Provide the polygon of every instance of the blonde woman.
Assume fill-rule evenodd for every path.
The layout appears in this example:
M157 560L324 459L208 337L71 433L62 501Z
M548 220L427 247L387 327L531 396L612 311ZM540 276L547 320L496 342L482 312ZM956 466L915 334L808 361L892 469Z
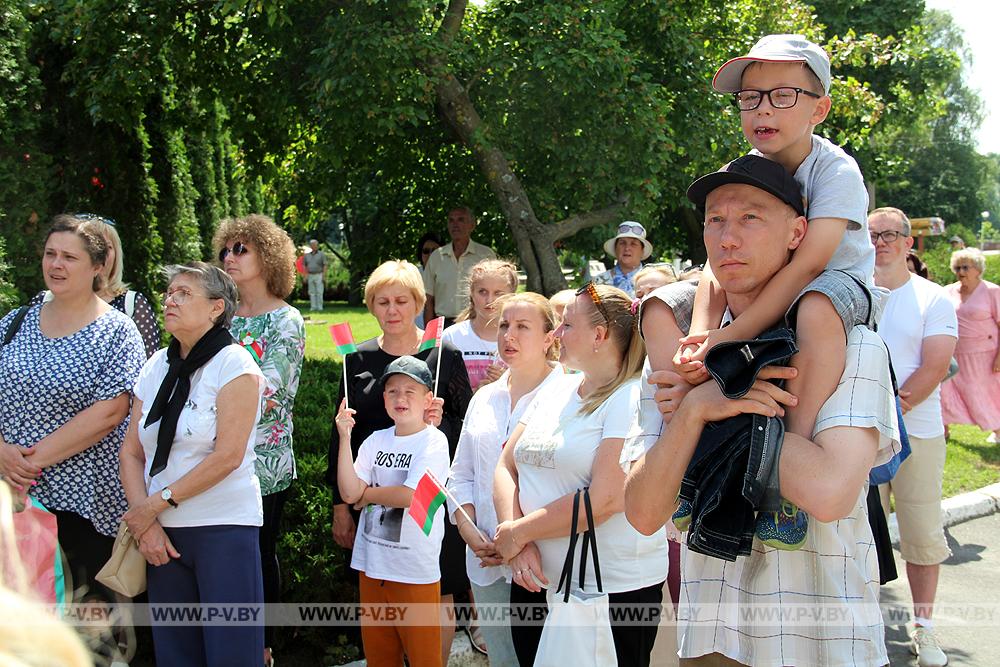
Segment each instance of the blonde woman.
M335 405L339 406L346 394L349 407L357 412L351 435L352 460L356 458L362 443L373 432L394 426L386 410L381 389L378 382L391 362L404 355L411 355L425 362L437 378L437 397L426 416L427 421L444 433L449 443L449 456L453 457L468 404L472 394L461 353L446 341L441 348L418 351L424 333L414 322L426 302L423 281L418 268L408 261L392 260L377 267L366 282L364 296L369 311L377 320L382 333L378 336L358 344L358 351L347 356L346 386L339 387ZM354 546L358 516L340 496L337 480L339 437L335 423L331 435L326 478L332 489L333 503L333 537L336 543L349 550ZM464 566L464 544L455 527L448 524L441 550L441 592L443 605L453 605L453 595L468 590L468 582ZM448 655L454 634L454 628L442 627L443 654Z
M495 474L494 499L499 523L494 540L496 550L512 570L511 606L514 617L522 605L547 604L546 593L554 594L569 544L572 501L575 490L590 487L604 590L613 604L628 604L659 610L668 562L666 534L662 528L649 537L639 534L624 516L624 474L619 461L625 438L631 429L639 402L639 377L645 356L645 347L637 331L632 299L619 288L586 284L567 307L557 334L561 341L560 361L582 372L565 376L541 390L505 445ZM656 636L656 626L611 622L618 664L646 667ZM513 641L520 665L533 664L542 628L537 626L512 626ZM597 590L593 569L587 573L587 590ZM577 526L586 528L585 516Z
M497 527L496 511L493 503L493 480L496 467L505 443L537 393L563 375L561 367L555 360L555 317L548 300L540 295L528 292L504 296L495 304L498 311L498 351L507 369L496 382L488 384L475 394L469 407L447 485L465 511L464 515L453 508L452 518L466 544L466 567L476 604L509 604L511 575L509 567L503 565L492 539ZM490 624L479 627L485 641L491 667L518 667L509 626Z
M472 267L468 280L469 304L457 318L457 323L444 330L443 339L461 352L473 391L477 391L483 384L495 381L503 372L504 366L496 359L498 323L494 304L499 297L516 292L518 279L515 265L507 261L491 259L481 261Z

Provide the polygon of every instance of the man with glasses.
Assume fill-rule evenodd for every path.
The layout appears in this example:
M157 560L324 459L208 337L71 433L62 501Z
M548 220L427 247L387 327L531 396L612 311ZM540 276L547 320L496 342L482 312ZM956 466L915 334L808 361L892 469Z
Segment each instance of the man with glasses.
M324 298L325 278L328 263L324 253L319 247L318 239L311 239L309 243L311 252L304 255L303 260L308 275L307 279L310 302L310 311L322 311Z
M646 238L646 230L640 223L632 221L624 221L618 226L617 235L605 242L603 248L607 254L615 257L616 263L614 267L594 277L593 282L597 284L604 284L613 286L623 290L631 297L635 298L634 283L634 277L642 267L642 261L648 259L652 253L653 247Z
M478 223L469 206L452 208L448 213L447 226L451 242L438 248L430 255L423 272L426 300L423 321L428 322L439 316L445 317L445 327L450 326L458 315L469 303L467 280L473 266L483 260L496 259L496 254L491 248L473 241L470 236Z
M936 284L909 272L906 261L907 253L913 244L910 221L898 208L883 207L869 213L869 228L876 255L875 284L890 290L879 331L891 354L912 453L902 464L891 482L879 487L883 508L888 517L890 491L895 497L895 507L899 530L901 555L906 564L907 577L913 599L914 629L911 650L917 656L919 667L943 667L948 662L934 635L931 621L940 565L951 553L944 534L941 512L942 482L946 444L940 397L940 384L945 376L957 342L957 317L944 289Z

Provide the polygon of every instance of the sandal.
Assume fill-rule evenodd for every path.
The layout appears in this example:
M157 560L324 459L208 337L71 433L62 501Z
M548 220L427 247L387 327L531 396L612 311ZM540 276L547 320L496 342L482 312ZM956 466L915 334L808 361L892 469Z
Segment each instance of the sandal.
M488 655L487 650L487 645L482 636L479 626L470 623L463 628L469 639L471 647L480 654L484 655Z

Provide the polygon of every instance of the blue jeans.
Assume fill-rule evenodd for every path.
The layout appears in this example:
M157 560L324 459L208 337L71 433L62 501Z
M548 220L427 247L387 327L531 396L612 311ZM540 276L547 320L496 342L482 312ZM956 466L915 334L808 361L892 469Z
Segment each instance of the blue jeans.
M187 667L243 667L262 664L264 643L263 588L258 540L259 528L254 526L220 525L163 529L181 557L161 566L147 566L148 601L154 614L158 606L169 607L175 605L244 605L233 611L248 614L248 621L236 624L187 622L182 625L158 625L154 617L152 632L157 665L175 665Z
M515 652L509 624L500 625L496 623L494 615L501 609L501 605L505 607L509 604L511 584L506 582L504 577L487 586L480 586L470 581L476 605L491 605L493 609L490 617L483 616L483 620L491 620L491 623L479 625L480 631L487 644L489 663L490 667L518 667L519 664Z

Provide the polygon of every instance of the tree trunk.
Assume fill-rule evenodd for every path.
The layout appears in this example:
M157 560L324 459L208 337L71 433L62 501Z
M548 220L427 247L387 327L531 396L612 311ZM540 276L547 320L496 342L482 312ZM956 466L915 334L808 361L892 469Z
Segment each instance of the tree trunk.
M624 211L624 200L605 209L575 216L553 224L543 224L537 219L528 196L502 150L489 140L489 132L471 101L466 89L449 70L447 63L438 58L432 58L428 63L439 82L436 88L438 108L447 123L473 155L480 170L497 200L512 232L522 265L527 274L527 289L549 295L567 287L553 244L557 240L570 236L583 229L618 219ZM444 44L450 44L460 28L468 0L451 0L438 33Z

